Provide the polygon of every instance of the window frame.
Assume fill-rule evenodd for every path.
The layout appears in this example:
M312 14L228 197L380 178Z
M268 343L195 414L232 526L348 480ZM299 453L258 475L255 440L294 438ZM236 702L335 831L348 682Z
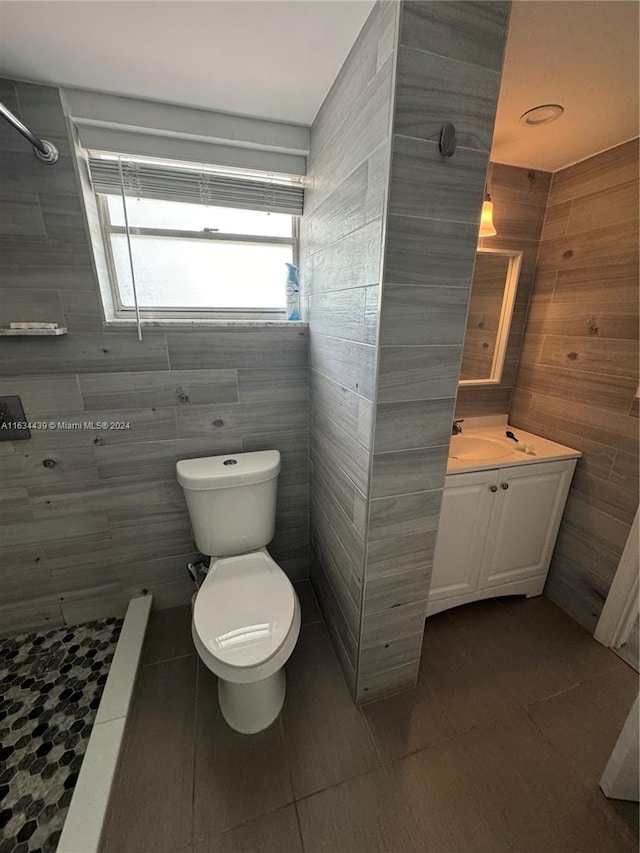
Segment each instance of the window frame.
M141 320L171 321L182 320L255 320L286 321L286 308L234 307L157 307L141 306L138 311ZM292 246L292 262L299 267L299 247L300 217L291 214L292 226L292 237L280 237L253 235L241 235L224 232L202 232L140 227L129 227L129 233L133 236L150 236L215 241L227 243L241 243L253 245L263 245L267 244L288 245ZM111 234L126 234L126 228L122 226L115 226L111 224L106 193L94 192L106 260L115 316L117 320L136 321L136 311L134 307L124 306L122 302L111 241ZM283 292L285 275L283 270Z

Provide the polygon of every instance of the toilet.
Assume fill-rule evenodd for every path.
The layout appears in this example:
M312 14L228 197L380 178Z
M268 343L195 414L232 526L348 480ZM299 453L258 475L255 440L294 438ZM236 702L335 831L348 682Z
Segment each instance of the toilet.
M276 450L180 460L176 466L177 479L184 492L197 547L204 554L211 557L210 566L193 604L192 635L197 652L203 662L218 678L219 705L226 722L239 733L252 734L267 728L278 716L285 698L285 664L296 645L300 626L300 606L291 582L266 549L274 534L278 475L280 471L280 453Z

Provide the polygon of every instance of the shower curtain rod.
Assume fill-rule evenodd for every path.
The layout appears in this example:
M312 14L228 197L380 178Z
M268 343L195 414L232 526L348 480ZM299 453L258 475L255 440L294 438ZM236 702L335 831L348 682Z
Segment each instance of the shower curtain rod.
M34 153L40 161L46 164L52 164L57 162L59 158L59 153L55 145L45 140L42 140L28 129L5 105L0 102L0 115L20 133L34 148Z

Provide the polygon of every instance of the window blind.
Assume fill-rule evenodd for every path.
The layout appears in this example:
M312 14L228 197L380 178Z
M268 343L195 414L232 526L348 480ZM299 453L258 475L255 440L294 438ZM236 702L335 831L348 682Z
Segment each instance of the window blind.
M303 211L303 188L298 185L260 176L228 175L218 174L214 171L189 167L170 166L122 158L122 167L125 192L128 196L181 202L198 203L216 206L255 210L301 216ZM89 166L93 188L97 193L121 195L121 187L118 160L89 156Z

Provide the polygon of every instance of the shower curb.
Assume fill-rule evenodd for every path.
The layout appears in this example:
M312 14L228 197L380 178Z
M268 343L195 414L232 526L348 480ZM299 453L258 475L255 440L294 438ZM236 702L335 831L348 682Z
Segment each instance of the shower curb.
M57 848L57 853L98 853L111 790L124 737L128 713L140 663L152 599L151 594L130 600L88 744Z

